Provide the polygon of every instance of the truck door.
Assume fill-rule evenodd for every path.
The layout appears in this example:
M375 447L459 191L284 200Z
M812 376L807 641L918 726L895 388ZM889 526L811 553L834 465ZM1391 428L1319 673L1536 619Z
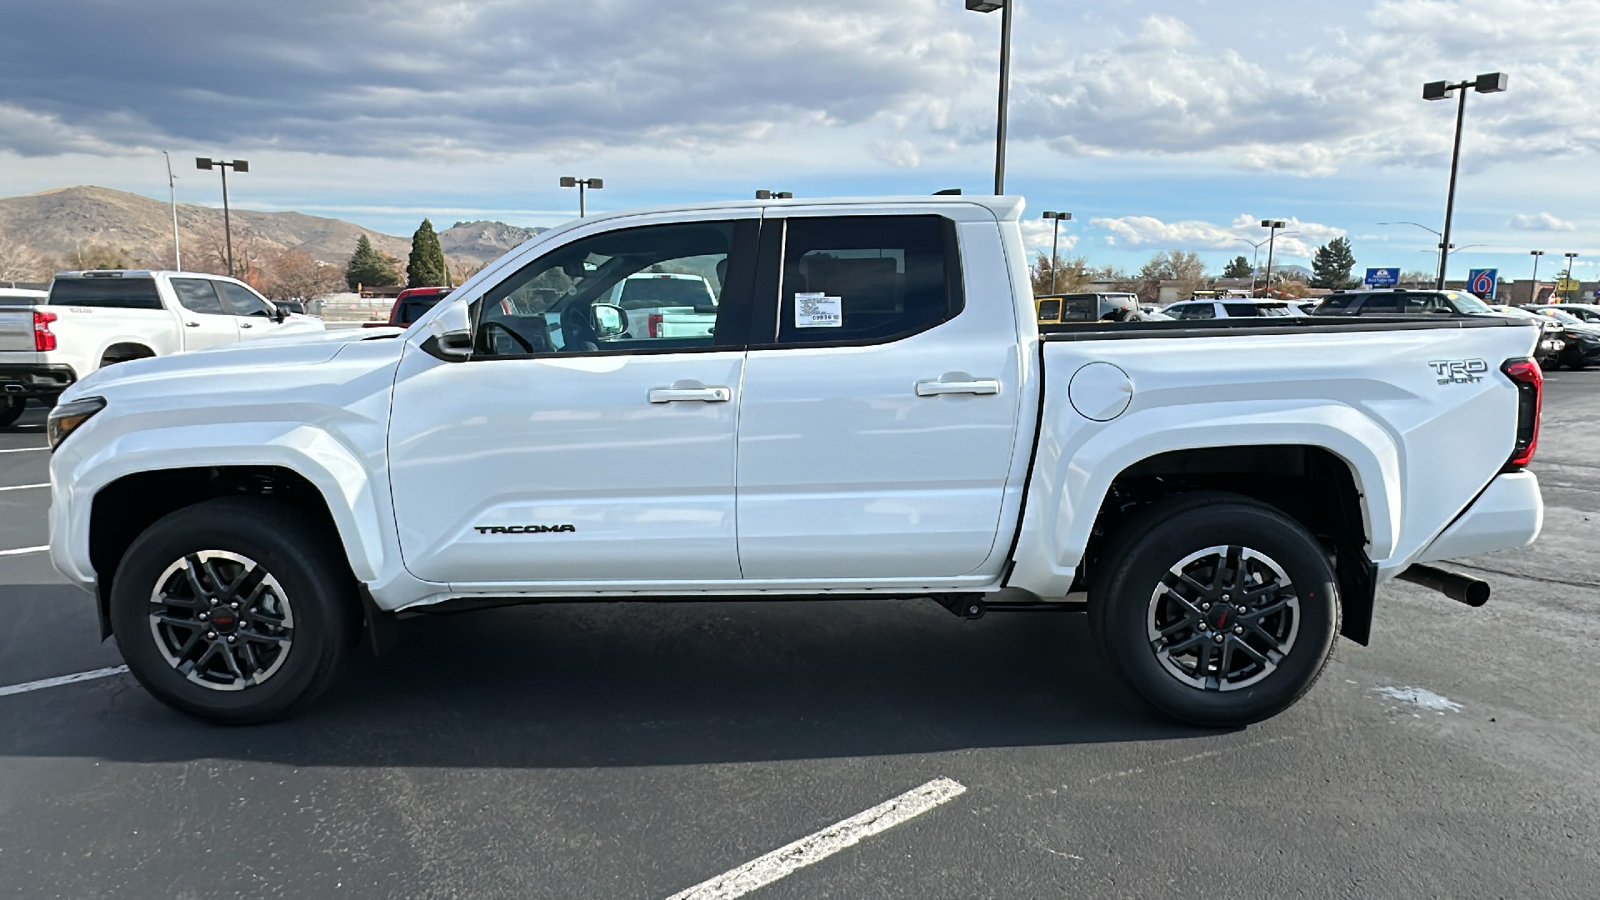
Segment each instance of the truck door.
M929 577L965 575L983 567L995 551L1000 512L1013 459L1021 373L1016 315L995 220L962 225L942 215L805 215L771 218L762 231L762 274L758 279L738 438L740 561L746 578L776 579ZM967 284L962 269L962 245L970 239L985 246L986 278Z
M219 280L216 284L217 289L225 298L234 315L240 340L251 340L270 337L282 332L285 327L283 323L273 321L271 308L267 302L250 289L242 285Z
M739 579L734 516L735 433L743 363L758 221L749 218L653 224L621 229L603 222L554 247L477 296L450 297L442 303L470 303L475 340L469 361L443 362L416 345L407 348L395 383L389 447L393 494L404 564L419 578L483 592L518 584L537 587L727 581ZM612 287L641 270L701 276L721 294L714 334L658 338L628 326L627 312L610 302Z
M216 282L207 279L172 277L170 283L181 307L177 314L182 324L181 332L182 348L189 351L238 342L239 336L235 318L225 307L215 288Z

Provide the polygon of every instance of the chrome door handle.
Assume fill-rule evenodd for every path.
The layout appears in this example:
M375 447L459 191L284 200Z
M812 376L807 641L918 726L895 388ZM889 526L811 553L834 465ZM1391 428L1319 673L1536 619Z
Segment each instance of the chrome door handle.
M251 323L245 322L239 324L239 328L252 328L253 326Z
M1000 381L992 379L979 379L981 380L951 382L933 381L917 382L915 388L917 396L934 396L946 394L962 394L991 395L1000 393Z
M186 322L187 327L195 328L200 327L201 323L197 322Z
M649 390L647 398L650 403L659 404L683 401L724 402L731 400L731 391L729 387L715 386L700 388L657 388Z

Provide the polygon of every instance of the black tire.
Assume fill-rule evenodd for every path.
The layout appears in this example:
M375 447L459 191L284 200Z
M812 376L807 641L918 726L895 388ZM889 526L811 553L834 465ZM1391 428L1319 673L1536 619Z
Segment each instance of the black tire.
M19 420L25 411L27 403L26 399L0 397L0 428L9 427Z
M1292 705L1310 689L1325 669L1341 624L1337 582L1327 552L1302 525L1273 507L1236 495L1206 492L1186 495L1145 508L1114 535L1091 586L1089 624L1114 670L1149 703L1176 720L1211 727L1236 727L1268 719ZM1172 569L1196 555L1182 570L1191 580L1183 583ZM1269 583L1284 579L1292 590L1272 590ZM1242 593L1235 572L1248 571ZM1233 552L1243 547L1256 556ZM1180 596L1162 586L1171 583Z
M334 682L358 639L362 615L354 580L338 550L338 538L329 528L290 507L262 498L218 498L176 511L157 521L132 543L118 567L111 593L110 612L119 647L132 673L156 698L176 709L211 722L234 725L256 724L287 717L308 705ZM246 562L265 574L256 580L257 590L241 589L236 613L227 608L231 596L224 586L251 571Z

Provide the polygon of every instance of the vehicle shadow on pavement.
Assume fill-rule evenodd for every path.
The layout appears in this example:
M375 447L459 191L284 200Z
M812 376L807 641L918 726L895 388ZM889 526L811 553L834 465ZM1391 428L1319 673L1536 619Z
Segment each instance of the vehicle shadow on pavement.
M979 621L962 621L928 601L814 601L552 604L401 621L395 646L378 659L364 649L341 681L310 710L292 721L250 728L222 728L199 723L159 705L127 675L96 687L76 686L14 699L27 725L1 754L39 756L81 755L140 761L241 757L304 766L606 767L867 756L975 748L1175 739L1209 732L1168 722L1122 686L1093 652L1084 616L1074 613L993 613Z

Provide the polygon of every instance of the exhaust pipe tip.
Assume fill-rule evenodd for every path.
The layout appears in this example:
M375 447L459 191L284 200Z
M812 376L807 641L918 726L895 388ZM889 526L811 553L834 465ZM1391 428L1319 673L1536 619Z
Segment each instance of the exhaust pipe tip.
M1421 564L1414 564L1398 575L1399 579L1435 590L1454 600L1475 608L1484 606L1490 598L1491 586L1483 580Z

